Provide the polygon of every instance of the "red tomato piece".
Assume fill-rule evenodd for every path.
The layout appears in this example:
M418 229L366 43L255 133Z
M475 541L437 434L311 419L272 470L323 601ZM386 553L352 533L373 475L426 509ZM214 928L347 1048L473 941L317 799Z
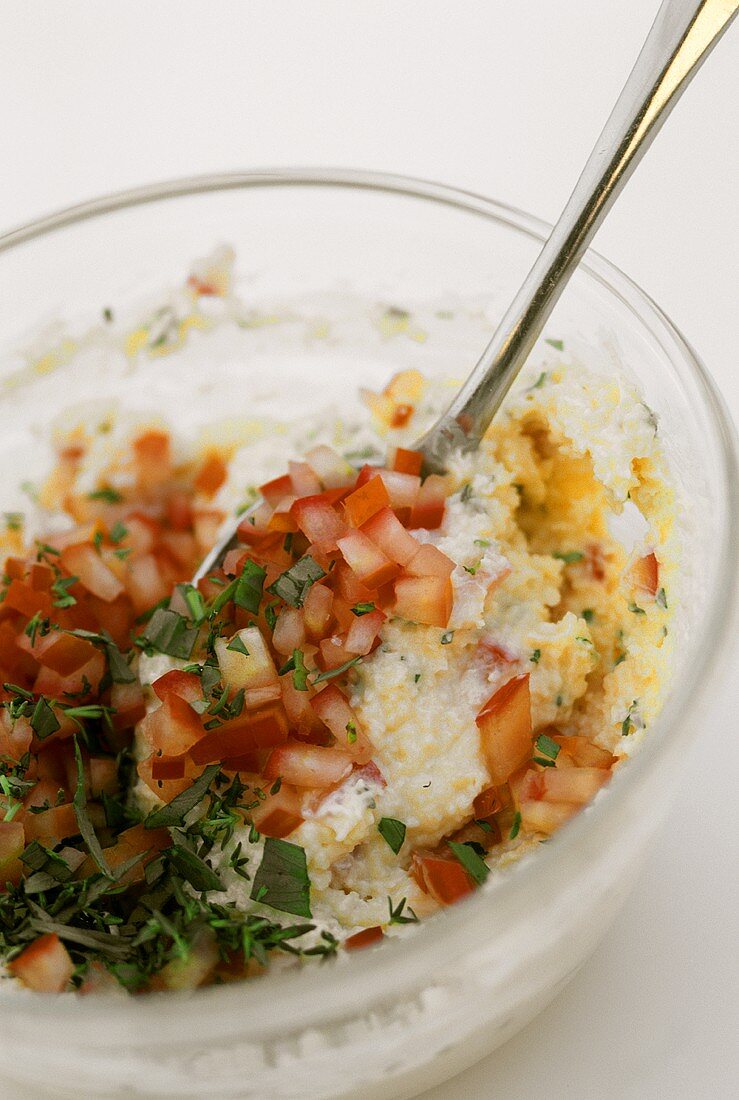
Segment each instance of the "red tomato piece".
M136 680L128 684L113 684L111 688L111 706L114 710L112 721L114 728L118 731L133 728L145 715L146 711L143 693L140 683Z
M282 499L289 495L295 494L292 481L289 475L285 474L277 478L270 480L259 487L259 492L267 503L273 509L279 504Z
M166 756L178 756L190 750L205 734L201 718L183 698L171 691L165 695L160 706L145 717L141 724L141 733L154 750Z
M37 813L29 813L25 820L25 829L27 841L36 840L48 847L54 847L65 838L76 835L80 831L73 804L67 803L57 806L52 803L51 808Z
M422 483L410 517L409 526L414 529L423 528L430 530L440 528L444 518L447 489L446 479L439 475L429 475Z
M334 598L332 591L325 585L318 582L311 586L305 599L303 607L303 615L305 631L310 639L317 642L326 634L332 619L332 609Z
M69 574L78 578L80 583L87 591L105 602L113 602L124 590L124 586L102 559L91 543L79 543L63 548L60 559L62 564Z
M451 580L436 576L429 577L402 577L395 582L394 590L395 598L394 608L395 614L408 620L432 626L446 627L452 610L453 596Z
M344 499L343 504L346 518L353 527L359 527L381 510L390 506L390 498L385 484L380 476L371 478L364 484L352 492Z
M350 653L363 656L368 654L379 641L379 635L386 618L385 613L378 609L360 616L354 616L347 632L344 647Z
M416 539L408 532L391 509L387 508L380 511L362 526L362 532L392 561L402 566L406 566L418 552L420 545Z
M206 764L243 755L256 749L282 744L288 737L288 723L282 706L273 705L256 712L242 715L237 719L208 732L190 751L191 758L197 764Z
M399 571L398 565L385 556L366 534L358 530L352 530L349 534L338 540L338 547L344 559L361 583L371 588L375 588L394 579Z
M417 576L421 577L432 576L446 578L450 577L455 567L455 563L446 555L435 546L431 544L423 544L405 567L405 573L410 576Z
M30 619L38 612L47 618L51 612L51 600L47 593L35 590L21 580L13 579L8 586L2 605L2 609L17 611Z
M62 993L67 989L75 969L74 963L59 937L54 933L48 933L33 941L13 960L7 966L9 972L31 990L42 993Z
M396 450L393 463L393 469L398 472L414 475L420 475L423 463L423 455L417 451L398 447Z
M336 549L337 543L347 532L346 525L335 509L333 504L322 494L297 499L292 507L292 514L299 528L311 542L324 552L329 553Z
M368 947L381 941L384 937L383 929L379 926L375 926L364 929L347 938L344 942L344 947L349 950L354 950Z
M410 870L422 890L428 894L440 905L452 905L474 891L474 884L459 862L438 856L414 853Z
M272 837L282 838L287 836L297 828L303 822L302 809L302 799L296 790L283 782L276 794L271 794L251 811L252 822L257 830L264 835Z
M356 759L368 760L371 755L371 746L361 727L358 718L340 689L334 684L330 684L310 700L311 708L333 735L339 748Z
M289 461L288 466L292 493L298 498L319 494L323 491L319 477L309 464L305 462Z
M19 858L26 846L24 826L21 820L8 821L0 821L0 891L4 890L6 882L11 882L17 886L26 869Z
M265 764L264 773L265 778L271 780L279 778L288 783L301 788L328 788L339 782L350 774L352 766L352 758L348 753L332 748L327 748L296 742L289 742L273 750Z
M203 699L202 681L195 673L185 672L179 669L173 669L165 673L152 683L152 689L160 700L164 701L169 694L174 694L189 704L197 703Z
M630 572L631 581L636 590L652 597L656 596L659 586L659 565L654 552L636 560L631 567Z
M194 488L198 492L212 497L224 483L227 477L227 467L221 455L212 451L206 458L194 480Z
M277 652L284 656L292 654L293 650L301 648L305 640L305 629L303 609L286 606L280 611L275 624L272 639L272 645Z
M494 693L479 712L476 720L481 736L481 746L493 786L499 786L505 783L513 773L532 756L532 728L529 677L527 673L510 680Z

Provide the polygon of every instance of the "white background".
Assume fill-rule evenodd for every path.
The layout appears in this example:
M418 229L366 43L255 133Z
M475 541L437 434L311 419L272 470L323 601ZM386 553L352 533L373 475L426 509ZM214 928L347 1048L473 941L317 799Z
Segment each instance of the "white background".
M183 0L2 0L0 11L0 229L103 192L185 173L290 164L368 167L433 178L496 197L549 219L555 219L648 31L658 0L269 0L241 3ZM682 791L635 894L604 944L563 995L517 1038L468 1073L428 1094L428 1100L560 1098L720 1098L736 1095L739 1000L736 964L738 843L736 715L739 711L735 661L733 673L705 716ZM598 236L597 247L645 288L667 311L703 356L737 417L739 398L736 352L739 270L739 23L702 70Z

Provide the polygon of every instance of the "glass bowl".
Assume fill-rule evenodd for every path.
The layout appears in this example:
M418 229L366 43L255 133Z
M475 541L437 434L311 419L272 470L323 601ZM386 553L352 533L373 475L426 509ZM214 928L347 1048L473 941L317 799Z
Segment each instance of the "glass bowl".
M700 703L714 683L735 615L737 482L734 438L723 405L697 356L657 306L616 268L589 252L552 317L546 335L565 340L568 355L601 371L629 373L658 419L678 496L681 554L675 669L665 706L642 748L593 804L535 853L489 882L469 900L434 917L413 935L328 964L184 995L46 997L0 988L0 1075L30 1095L295 1098L412 1096L472 1064L518 1030L559 991L593 950L627 895L674 791L687 744L700 733ZM489 200L434 184L379 174L310 170L279 170L186 179L106 197L51 216L0 238L0 412L4 414L2 508L18 507L13 481L39 473L50 460L42 442L63 406L115 397L126 407L156 409L179 426L248 410L251 393L268 385L283 395L285 412L308 411L326 398L312 382L311 363L331 361L331 394L340 401L360 383L373 384L408 365L464 376L549 231L539 220ZM193 260L224 241L235 247L241 292L254 304L254 319L228 347L195 337L181 353L152 361L144 370L110 369L92 354L66 361L64 336L99 327L103 308L126 313L182 281ZM415 328L393 335L376 323L388 306L411 311ZM541 340L532 358L545 363L552 352Z

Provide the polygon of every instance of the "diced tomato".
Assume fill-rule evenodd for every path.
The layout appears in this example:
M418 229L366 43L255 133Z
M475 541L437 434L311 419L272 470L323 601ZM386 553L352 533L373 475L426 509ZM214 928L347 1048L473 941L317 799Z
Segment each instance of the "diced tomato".
M615 761L615 757L607 750L602 748L583 736L572 736L562 735L554 731L550 736L573 761L577 767L592 767L604 769L610 769Z
M353 659L356 655L349 652L345 646L345 635L335 635L328 638L322 639L319 645L319 654L318 663L323 670L335 669Z
M17 763L30 748L33 735L33 731L27 718L21 717L13 721L10 717L8 710L4 707L0 712L0 758L5 758Z
M0 892L8 881L17 885L26 870L19 859L26 845L23 821L14 819L10 821L0 821Z
M653 552L636 560L632 565L630 571L631 582L636 590L646 595L654 597L659 589L659 564Z
M33 562L30 568L29 575L29 581L32 588L37 591L49 591L55 579L55 575L53 569L48 565L42 562Z
M344 940L344 947L349 950L354 950L368 947L381 941L384 937L383 929L379 926L374 926L362 930L356 933Z
M175 490L169 494L166 504L166 515L171 528L177 531L187 532L191 529L193 521L192 506L189 495L181 490Z
M194 487L198 492L212 497L224 483L227 477L227 467L221 455L212 451L206 458L194 480Z
M381 477L389 496L391 506L403 523L409 520L417 502L421 485L421 476L365 465L360 472L357 479L357 489L376 477Z
M330 684L310 700L310 705L313 711L333 734L339 748L356 759L370 760L371 746L356 715L341 690L334 684Z
M214 546L217 541L224 516L221 511L212 509L197 509L194 513L193 523L194 533L199 552L204 555Z
M145 866L162 851L171 846L172 842L168 829L146 829L143 824L138 824L121 832L117 837L115 845L104 849L104 857L111 870L116 870L136 856L144 856L119 881L129 885L143 880L145 876ZM78 872L78 878L93 873L95 866L89 856Z
M267 523L268 530L277 533L283 534L298 531L298 524L291 511L292 507L297 500L296 496L291 494L283 498L275 507Z
M304 497L295 501L292 507L292 514L298 526L308 539L321 550L328 553L336 549L337 543L347 532L347 526L324 494Z
M82 697L83 691L85 698L97 692L105 670L105 658L101 652L96 651L89 662L65 677L46 667L41 667L34 683L33 690L37 693L68 702L70 697Z
M265 483L259 487L259 492L267 503L273 510L287 495L296 495L291 478L288 474L280 476Z
M606 560L602 545L595 543L586 546L586 554L585 563L590 574L593 579L600 582L604 580L606 574L605 570Z
M9 972L31 990L42 993L62 993L67 989L75 969L74 963L59 937L54 933L48 933L33 941L14 959L6 965Z
M322 484L325 489L341 488L347 486L353 481L354 471L347 461L331 448L325 445L318 445L307 452L305 456L306 460L319 477Z
M312 641L319 641L325 634L329 627L332 617L332 608L334 597L331 589L317 581L311 586L305 599L303 607L303 615L305 631Z
M110 992L121 989L117 978L101 962L93 961L87 966L82 983L77 990L78 994L84 996Z
M352 766L352 758L347 752L332 748L327 748L296 742L288 742L272 751L265 765L264 772L265 778L270 780L279 778L292 785L303 788L324 788L332 786L348 776Z
M117 767L115 759L111 757L99 757L91 756L89 760L90 786L90 794L93 799L100 799L103 794L113 795L117 789Z
M198 556L198 549L194 535L187 531L165 531L161 536L160 545L184 572L192 572Z
M138 489L148 494L166 483L172 477L172 463L169 433L153 429L143 434L133 441L134 465Z
M410 576L426 577L431 576L446 578L450 577L455 567L455 563L446 555L435 546L431 544L422 544L414 556L405 566L405 573Z
M344 647L350 653L363 656L368 654L379 641L379 634L386 617L382 610L377 609L373 611L360 616L354 616L347 632Z
M338 547L344 559L361 583L371 588L375 588L394 579L400 570L397 564L385 556L366 534L358 530L352 530L349 534L338 540Z
M106 630L121 649L126 650L130 644L130 630L133 624L134 612L132 602L127 594L123 594L115 600L110 602L100 601L95 597L89 597L88 603L97 622L98 629Z
M34 589L29 585L18 579L13 579L8 586L2 605L3 609L17 611L30 619L38 612L47 618L51 612L51 601L48 594Z
M423 455L417 451L398 447L395 452L393 463L393 469L398 472L414 475L420 475L423 463Z
M201 718L183 698L173 692L168 692L159 707L147 715L141 723L140 729L142 735L155 751L167 756L177 756L190 750L205 734Z
M102 559L94 547L88 543L70 545L62 550L60 561L69 574L78 578L81 585L93 595L106 602L114 601L124 590L124 586Z
M482 749L493 785L499 786L506 782L511 774L532 756L532 730L529 673L510 680L494 693L479 713L476 720L480 732Z
M154 754L151 759L151 770L152 778L157 781L164 780L179 780L185 778L186 768L186 758L182 756L170 757Z
M474 884L459 862L438 856L414 853L412 860L410 871L422 890L428 894L440 905L452 905L474 891Z
M548 801L559 802L571 802L577 805L584 805L590 801L598 791L610 779L610 771L596 767L576 767L568 769L546 768L541 775L543 793L542 798Z
M260 630L256 627L245 627L230 639L218 638L215 644L216 655L224 682L233 690L257 688L278 683L278 677L276 668Z
M243 755L255 749L279 745L286 741L288 734L288 724L283 708L277 704L255 712L243 714L238 718L208 732L190 751L191 758L197 764L205 764Z
M354 779L362 779L369 785L376 785L384 789L387 785L386 780L374 761L370 761L355 768L352 774Z
M577 813L580 807L574 803L558 802L552 802L540 800L527 799L520 802L519 809L521 816L521 826L528 831L538 832L550 835L554 833Z
M353 527L360 527L377 513L390 506L390 498L384 482L381 477L377 476L371 478L364 484L349 494L343 502L346 518Z
M314 469L306 462L290 461L288 465L292 493L298 498L320 494L323 489L320 480Z
M261 833L267 836L281 838L286 837L297 828L303 822L302 809L302 799L296 790L283 782L276 794L270 794L251 811L251 819L256 829Z
M193 704L202 700L203 696L202 682L195 673L185 672L179 669L172 669L165 673L152 683L152 689L160 700L164 701L167 695L173 693L188 703Z
M305 639L305 627L302 609L285 606L279 613L272 636L272 644L275 650L284 656L291 654L296 649L300 649Z
M45 635L37 634L33 643L26 633L19 636L18 643L23 649L32 654L39 663L63 676L73 673L89 662L98 651L88 640L60 631L52 631Z
M170 959L154 977L152 988L179 991L189 991L210 983L221 957L213 932L209 929L205 929L196 935L188 950L187 954Z
M424 528L430 530L439 528L443 522L445 511L445 505L448 488L446 480L442 475L429 475L422 483L410 518L409 525L412 529Z
M403 567L407 565L418 552L420 544L403 526L391 508L387 508L380 511L362 526L362 531L382 552L387 558Z
M65 838L76 835L80 831L75 812L74 807L70 802L58 806L52 805L50 809L35 813L26 814L25 825L26 838L28 842L34 839L49 847L54 847Z
M153 774L153 768L155 760L163 758L153 754L137 763L137 773L141 780L160 799L166 803L171 802L173 798L188 788L197 776L198 770L193 762L187 757L184 762L184 777L168 779L155 778Z
M156 557L152 554L145 554L130 561L128 570L127 589L132 600L135 612L140 614L157 604L168 596L170 592L170 586L163 574Z
M395 596L394 609L395 614L410 621L443 628L447 626L453 605L453 593L451 580L436 576L426 577L402 577L395 582L394 591Z
M364 602L374 602L376 591L360 581L357 576L344 560L338 559L332 574L335 590L341 598L350 606Z
M111 706L114 710L112 721L114 728L118 731L132 728L144 717L146 712L143 691L139 682L135 680L127 684L113 684L111 688Z
M503 804L498 791L496 787L490 787L481 792L474 800L473 806L475 815L475 818L484 820L493 815L503 808Z

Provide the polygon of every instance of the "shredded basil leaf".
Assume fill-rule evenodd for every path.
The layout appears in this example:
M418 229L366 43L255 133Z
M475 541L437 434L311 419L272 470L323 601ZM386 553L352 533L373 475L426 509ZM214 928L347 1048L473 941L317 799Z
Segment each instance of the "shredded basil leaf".
M309 555L305 555L289 569L281 574L268 589L270 593L281 598L292 607L302 607L304 601L308 591L313 584L326 576L325 572Z
M265 837L263 858L255 877L250 898L283 912L305 917L311 917L310 902L310 888L305 851L302 847L277 838Z
M469 844L449 841L448 845L454 855L468 873L478 885L482 885L488 877L490 869L475 849Z
M200 776L189 788L179 794L168 804L150 812L144 822L145 828L149 829L181 825L186 816L205 796L213 780L220 770L220 764L212 764L207 767Z
M384 817L379 820L377 827L379 832L394 853L398 854L404 842L406 833L406 826L402 821L392 818Z

